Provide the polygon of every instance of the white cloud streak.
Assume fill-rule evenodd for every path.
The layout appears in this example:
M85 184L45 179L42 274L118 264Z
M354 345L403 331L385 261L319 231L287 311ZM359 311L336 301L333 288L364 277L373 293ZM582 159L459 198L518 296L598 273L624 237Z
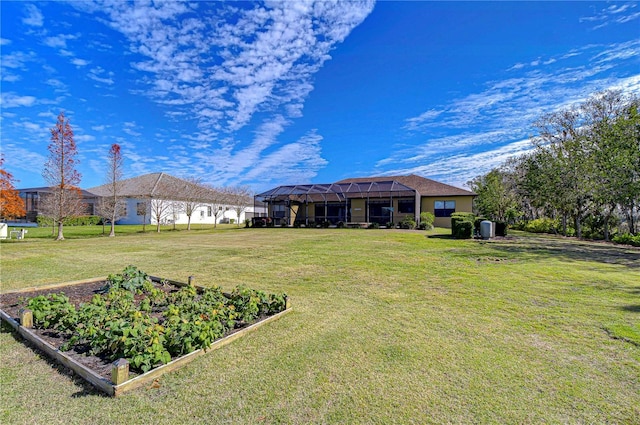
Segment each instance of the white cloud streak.
M458 185L497 166L510 156L526 151L522 141L532 135L532 123L544 113L551 112L585 100L592 93L607 89L620 89L628 92L640 94L640 73L626 77L617 77L610 71L626 61L636 61L640 53L640 40L634 40L626 43L592 46L544 61L545 66L517 64L509 69L507 73L517 70L521 75L488 83L485 90L452 101L448 104L432 108L421 114L407 119L404 128L409 134L421 134L425 142L409 147L401 147L392 155L379 161L376 165L377 171L388 175L414 173L450 181L454 180ZM574 60L578 56L589 58L577 64Z
M31 4L27 4L25 7L25 15L22 20L25 25L37 27L42 27L44 22L42 13L35 5Z

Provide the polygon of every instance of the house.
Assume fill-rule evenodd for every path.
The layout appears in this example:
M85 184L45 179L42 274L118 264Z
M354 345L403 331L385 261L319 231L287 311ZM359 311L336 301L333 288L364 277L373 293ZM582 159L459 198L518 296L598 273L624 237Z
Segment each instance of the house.
M284 223L289 225L328 222L332 224L342 223L377 223L384 225L392 222L396 224L408 216L419 222L420 212L432 212L435 216L435 225L441 227L451 227L450 217L453 212L471 212L475 193L416 175L400 176L354 178L346 179L330 184L317 184L280 186L257 195L256 200L267 204L269 217L277 223Z
M43 202L45 197L50 195L53 193L51 187L37 187L31 188L18 189L19 195L24 201L26 213L26 222L36 222L38 215L41 215L43 211ZM96 195L85 190L80 190L80 194L82 198L82 203L83 213L86 215L94 215L96 210L96 206L98 199Z
M248 194L236 193L205 188L200 185L161 172L147 174L118 182L118 196L123 199L125 206L123 214L116 224L157 224L158 219L163 224L186 224L189 219L186 211L191 210L191 224L206 224L235 222L240 223L255 216L266 215L266 208L254 202ZM98 197L108 197L112 191L109 184L87 189ZM187 204L191 204L191 208L185 208Z

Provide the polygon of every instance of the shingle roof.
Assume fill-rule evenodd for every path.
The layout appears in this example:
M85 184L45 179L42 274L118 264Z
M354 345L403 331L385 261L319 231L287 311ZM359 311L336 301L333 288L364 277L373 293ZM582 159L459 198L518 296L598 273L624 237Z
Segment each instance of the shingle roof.
M439 182L426 178L411 174L413 175L401 176L367 177L359 178L351 178L342 180L336 183L357 183L368 182L387 181L392 180L414 189L422 196L473 196L477 195L473 192Z
M193 183L162 172L147 174L132 178L119 181L120 186L118 193L120 197L141 198L147 197L179 200L184 199L184 195L190 187L197 186ZM99 196L108 196L110 193L110 185L106 184L88 189L88 191Z

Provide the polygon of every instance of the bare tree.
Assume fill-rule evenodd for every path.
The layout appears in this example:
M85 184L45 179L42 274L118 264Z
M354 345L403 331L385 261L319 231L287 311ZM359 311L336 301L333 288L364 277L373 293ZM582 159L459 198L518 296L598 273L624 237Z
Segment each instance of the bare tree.
M76 158L77 150L72 129L62 111L58 116L56 125L51 130L51 141L48 147L50 154L43 172L43 177L50 185L52 192L52 196L45 196L45 208L50 216L58 225L58 234L55 240L63 240L63 224L66 219L83 214L83 206L81 192L78 186L82 177L76 169L77 162Z
M136 215L138 216L142 216L143 218L143 232L147 231L146 230L146 218L148 211L149 206L149 202L145 201L141 201L143 202L138 202L136 206Z
M165 222L172 214L173 206L173 202L165 199L153 199L150 201L151 215L152 219L156 221L156 226L157 232L160 232L160 228L161 224Z
M126 210L125 205L120 196L121 186L123 159L120 146L117 144L112 144L108 156L107 187L108 195L101 198L98 208L99 215L110 222L111 229L109 236L114 238L115 234L115 222L124 216Z
M242 213L248 208L251 203L252 193L248 186L236 186L228 188L228 193L229 205L232 207L236 214L237 219L236 219L238 227L240 227L240 218Z
M193 178L187 180L186 183L180 193L181 198L183 199L181 210L188 216L187 230L191 230L191 219L194 212L205 205L207 190L201 183L200 179Z
M207 191L205 197L209 206L212 208L212 215L214 218L214 228L216 228L218 220L224 213L224 207L229 204L229 190L222 188L217 188L213 186L206 186Z

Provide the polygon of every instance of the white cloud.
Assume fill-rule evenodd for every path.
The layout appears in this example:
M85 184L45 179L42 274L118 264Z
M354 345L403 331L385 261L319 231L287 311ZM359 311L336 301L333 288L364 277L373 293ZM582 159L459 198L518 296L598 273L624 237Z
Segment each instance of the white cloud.
M43 16L39 9L34 5L28 4L25 6L26 10L26 16L22 20L23 23L30 26L40 27L43 26Z
M35 104L37 99L33 96L20 96L13 93L2 93L0 96L0 105L4 108L27 107L31 106Z
M44 168L44 165L47 159L45 156L35 152L31 146L27 148L11 143L3 143L2 150L7 161L7 165L10 165L12 169L20 170L27 174L31 174L36 170L40 170ZM20 178L14 172L14 177Z
M8 45L11 44L11 40L4 38L0 37L0 46Z
M76 142L90 142L95 140L95 137L92 135L81 134L81 135L76 134L75 136L74 134L74 138Z
M622 4L614 4L596 11L595 11L593 15L580 18L580 22L586 22L595 24L591 29L596 30L607 26L610 24L623 24L634 20L640 18L640 12L637 7L637 3L633 2L626 2Z
M90 70L87 75L89 78L95 81L109 85L113 85L115 81L113 78L115 74L111 71L105 71L102 67L97 67Z
M77 3L73 6L95 13L107 14L109 24L130 39L132 51L148 58L144 61L133 63L133 67L149 74L144 81L150 87L145 93L160 103L189 108L191 113L200 123L230 132L240 129L248 123L257 112L267 112L294 117L300 116L303 101L312 89L311 78L329 57L329 51L369 14L374 6L372 1L307 2L300 1L295 3L275 2L264 5L218 5L214 12L231 19L195 19L198 3L163 2L154 4L117 2L104 5Z
M640 73L626 77L616 77L611 71L627 61L633 61L639 56L640 40L630 42L610 45L591 45L545 62L546 67L530 69L523 65L518 76L488 83L483 91L452 100L448 104L432 106L425 112L417 116L406 119L404 129L411 132L422 132L424 141L413 146L397 146L392 155L379 161L376 165L379 172L387 174L417 173L446 181L453 179L463 182L496 166L510 156L525 150L522 140L526 140L533 132L532 123L544 113L551 112L583 101L594 92L607 89L620 89L640 95ZM574 61L577 56L583 56L581 62ZM513 67L507 71L512 76Z
M77 67L83 67L89 64L90 62L86 60L77 58L75 58L71 60L71 63Z
M303 183L310 182L317 174L318 170L326 165L327 161L321 157L321 142L323 138L313 130L295 142L283 146L271 153L265 156L251 169L243 177L244 181L262 180L263 186L281 184L293 181Z
M55 36L47 37L43 41L46 46L54 48L58 48L67 49L67 40L73 40L79 37L75 35L60 34Z

